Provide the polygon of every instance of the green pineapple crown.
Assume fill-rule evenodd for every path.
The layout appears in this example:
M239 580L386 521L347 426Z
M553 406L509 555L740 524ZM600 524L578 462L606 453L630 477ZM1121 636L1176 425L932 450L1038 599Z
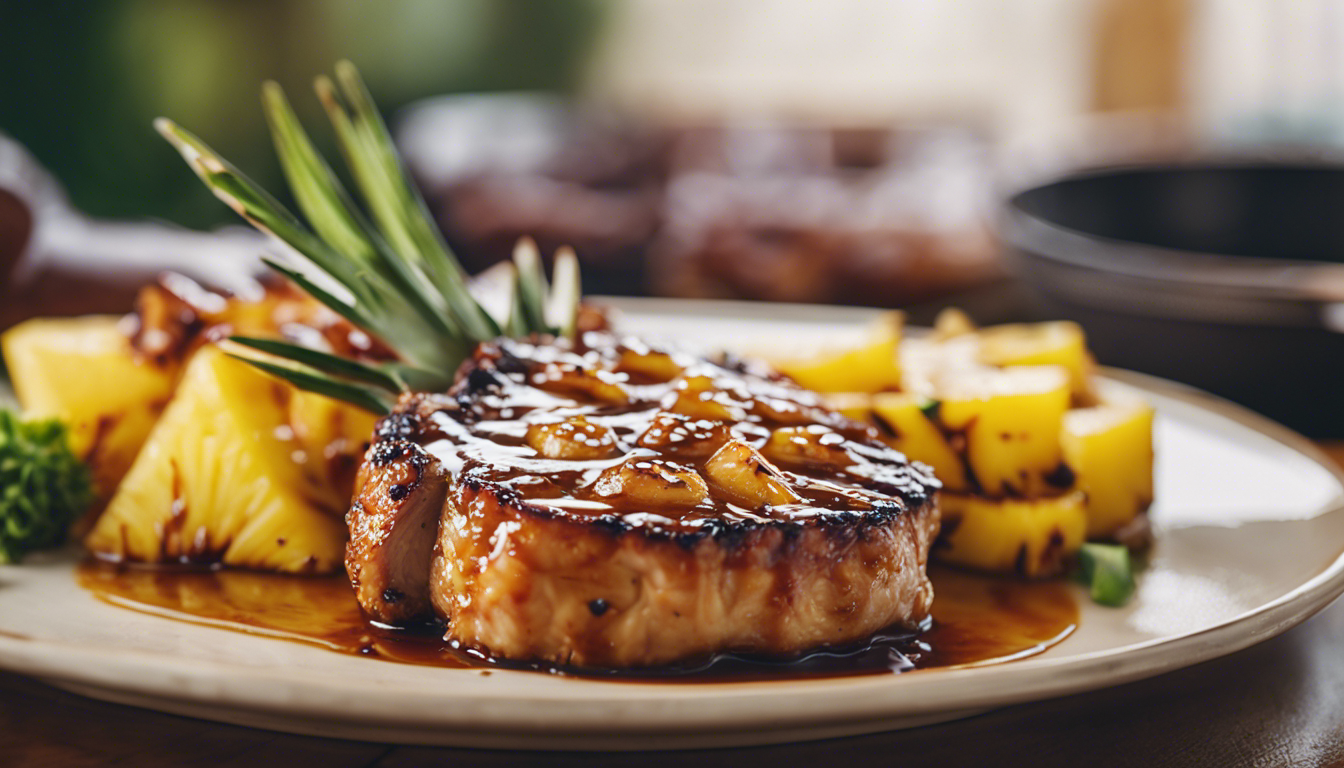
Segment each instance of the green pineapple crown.
M522 240L514 253L512 303L507 318L493 318L470 293L465 275L430 216L424 200L407 177L388 130L354 65L344 60L335 66L335 79L320 76L314 87L331 121L342 154L364 207L358 206L308 137L279 85L269 81L262 88L262 102L284 174L307 224L192 134L165 118L156 119L155 128L174 146L211 191L253 226L285 243L307 269L264 260L316 299L383 343L397 354L395 363L365 363L282 341L234 336L232 340L267 356L240 358L299 387L340 399L377 413L387 412L399 393L409 390L446 390L460 364L477 343L501 336L540 333L574 336L580 292L577 258L566 248L556 254L553 286L548 286L540 255L531 240Z

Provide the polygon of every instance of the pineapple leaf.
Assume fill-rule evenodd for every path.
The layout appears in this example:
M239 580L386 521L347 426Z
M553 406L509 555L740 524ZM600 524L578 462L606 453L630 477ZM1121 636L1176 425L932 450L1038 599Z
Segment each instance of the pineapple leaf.
M358 297L365 292L356 276L354 266L322 240L314 235L276 199L236 169L191 133L165 118L159 118L155 123L156 128L180 153L215 196L256 227L280 239L317 267L328 273Z
M262 352L309 366L321 372L373 385L395 394L405 389L404 382L399 378L376 368L352 360L291 343L270 339L240 336L230 336L231 341Z
M393 401L388 395L408 389L441 391L451 385L456 369L476 344L502 335L500 324L472 295L463 272L431 218L423 198L408 178L384 122L353 64L338 62L334 78L318 77L315 89L330 120L363 206L357 204L304 130L282 89L272 81L263 85L263 105L282 168L305 222L192 134L163 117L154 124L211 191L255 227L282 242L316 271L263 260L314 298L395 352L398 361L376 365L356 362L285 342L240 337L239 343L276 359L240 358L299 387L341 399L377 413L386 412ZM572 251L557 253L555 287L548 289L544 268L535 244L524 238L512 263L512 310L506 325L510 335L575 332L579 291L578 266Z
M467 287L464 273L444 241L441 233L433 222L424 199L408 179L392 138L364 82L351 61L338 61L335 67L337 79L351 108L354 127L362 134L365 147L374 165L379 168L386 184L401 202L400 212L406 229L419 248L431 277L450 302L463 310L462 325L481 340L497 337L502 330L474 299Z
M383 234L408 267L424 275L440 293L456 323L473 339L480 341L500 336L501 329L470 294L461 269L448 250L430 219L424 202L405 176L388 132L353 66L343 61L337 68L340 92L328 77L318 78L316 89L336 132L339 144L364 199Z
M317 152L299 123L281 89L274 81L263 85L263 103L283 170L302 211L323 239L354 262L362 265L399 289L422 319L438 333L455 333L441 298L425 277L417 271L405 270L403 262L387 253L388 247L370 228L330 168Z
M403 383L403 389L411 391L444 391L452 381L446 382L442 373L428 370L414 366L396 362L381 363L378 368Z
M292 192L301 209L319 235L336 250L359 264L374 265L377 259L374 246L356 211L330 168L317 152L293 111L280 86L271 80L263 85L263 103L278 157Z
M564 247L557 251L554 258L552 290L546 306L548 322L558 330L559 335L573 340L577 333L578 312L581 298L581 286L577 256L572 248Z
M347 402L380 416L390 412L394 400L378 390L362 385L341 381L308 366L291 362L271 362L244 355L230 354L229 356L254 366L299 388Z
M520 240L514 250L513 259L516 269L514 311L519 315L525 332L551 333L553 331L547 323L545 315L545 298L547 291L546 279L539 252L534 241L525 237Z

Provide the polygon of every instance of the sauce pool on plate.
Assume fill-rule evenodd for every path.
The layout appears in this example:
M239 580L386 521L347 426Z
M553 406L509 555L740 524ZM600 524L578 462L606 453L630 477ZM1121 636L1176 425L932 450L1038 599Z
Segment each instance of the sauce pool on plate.
M859 645L822 649L797 657L783 659L728 653L672 666L632 670L583 670L495 661L442 641L442 627L395 629L370 624L359 609L348 581L343 576L309 577L241 571L131 568L89 560L79 568L79 582L98 598L115 605L168 618L315 645L337 652L362 655L394 662L461 668L521 668L607 679L717 682L900 673L920 669L1000 663L1035 655L1064 640L1078 625L1078 606L1068 585L1060 582L1023 582L976 575L939 567L929 569L936 595L930 624L923 632L883 631Z

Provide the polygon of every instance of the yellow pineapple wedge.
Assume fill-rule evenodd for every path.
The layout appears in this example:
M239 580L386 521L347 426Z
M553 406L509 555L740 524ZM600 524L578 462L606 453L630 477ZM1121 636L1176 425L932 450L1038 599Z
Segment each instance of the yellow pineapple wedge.
M1027 577L1049 576L1060 572L1067 560L1084 542L1088 523L1083 494L1076 492L1049 498L995 500L944 492L940 497L943 530L934 555L941 561L988 571L1014 573Z
M1065 462L1076 475L1076 487L1085 493L1088 522L1087 535L1089 539L1109 537L1147 509L1153 498L1153 408L1142 400L1111 395L1098 406L1072 410L1065 414L1061 441Z
M967 462L981 491L988 497L1034 498L1060 492L1056 484L1062 462L1061 435L1064 415L1071 403L1068 373L1059 366L1022 366L971 372L946 381L941 396L937 416L944 429L964 435Z
M871 423L877 427L884 441L910 458L930 465L947 491L964 492L969 488L965 466L962 458L952 447L945 436L927 413L932 408L932 402L922 397L905 393L880 393L873 395L857 393L838 393L827 397L828 404L850 418Z
M340 568L346 534L341 507L326 506L333 497L308 462L312 459L289 419L294 390L212 346L204 347L190 360L176 393L107 508L85 540L88 548L108 558L145 562L221 562L227 565L288 572L326 573Z
M899 388L902 379L899 350L905 316L898 312L884 313L868 330L867 339L859 346L805 360L776 360L776 367L804 387L819 392L860 392L869 393Z
M1064 321L1029 324L1011 324L989 327L978 332L980 362L1001 367L1024 365L1059 365L1068 371L1071 389L1076 400L1085 401L1091 396L1091 378L1095 365L1086 346L1085 334L1078 324Z
M58 418L69 425L71 449L91 467L97 493L105 500L127 472L171 396L179 366L147 360L135 352L127 335L118 327L119 317L92 316L72 319L38 319L25 322L0 335L0 344L17 397L26 412L34 416Z

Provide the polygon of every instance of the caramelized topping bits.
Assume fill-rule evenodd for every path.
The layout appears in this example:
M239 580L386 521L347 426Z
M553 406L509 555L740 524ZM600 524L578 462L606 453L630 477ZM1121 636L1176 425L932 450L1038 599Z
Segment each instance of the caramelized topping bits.
M734 501L750 508L797 503L803 501L789 486L787 479L780 470L770 463L750 445L738 439L726 444L706 462L705 471L717 487Z
M932 475L882 443L875 431L824 406L818 396L764 370L726 367L695 357L590 331L577 346L507 340L482 345L467 365L471 367L447 396L426 395L415 413L421 423L435 425L420 434L424 449L441 460L448 472L465 480L502 484L514 490L522 501L549 514L611 520L617 525L647 525L674 532L715 531L727 525L877 511L892 515L924 502L938 486Z
M683 465L659 459L632 459L602 473L593 488L595 495L601 498L623 500L654 507L694 507L710 502L709 490L705 481L695 470Z
M526 442L543 457L552 459L593 460L611 457L617 450L617 443L612 428L590 422L585 418L580 416L564 422L548 424L532 424L526 432Z

